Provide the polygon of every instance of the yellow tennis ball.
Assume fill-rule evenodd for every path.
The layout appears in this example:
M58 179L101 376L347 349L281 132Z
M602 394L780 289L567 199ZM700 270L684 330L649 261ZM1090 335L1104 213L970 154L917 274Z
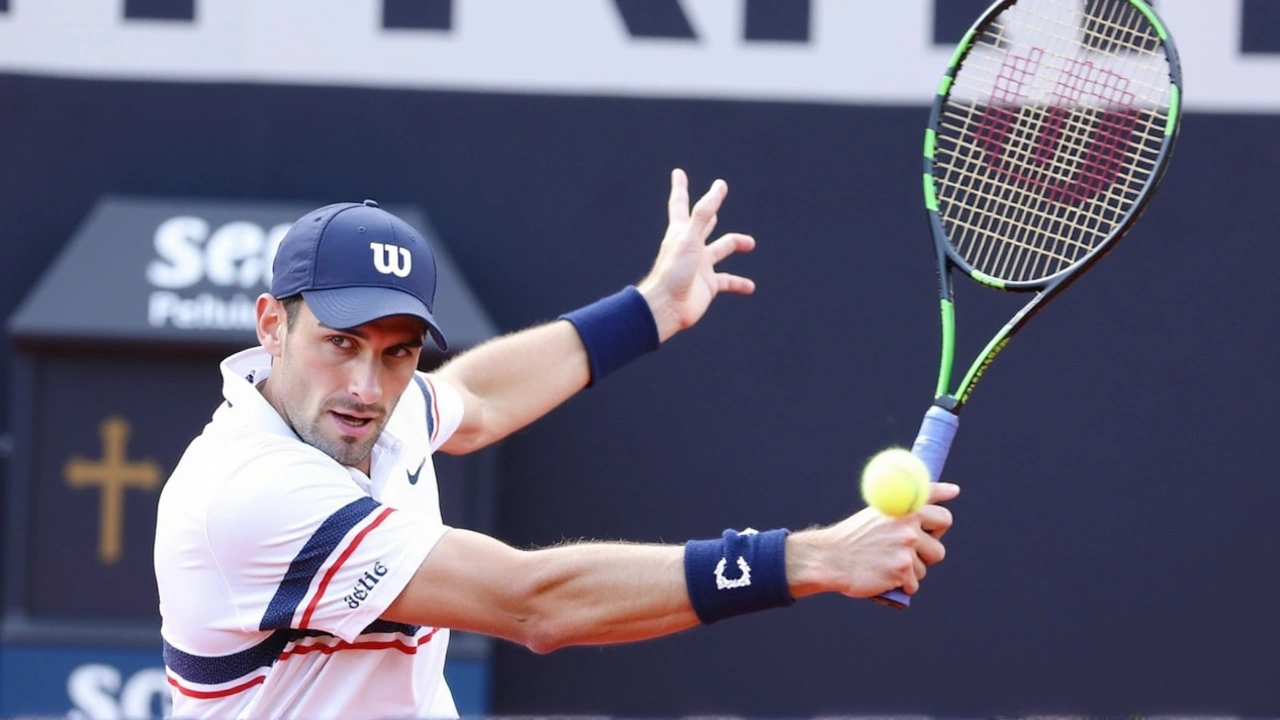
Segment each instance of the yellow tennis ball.
M923 461L904 448L894 447L879 452L869 460L863 470L861 482L861 493L865 502L886 515L895 517L911 514L920 508L928 499L930 487L930 474Z

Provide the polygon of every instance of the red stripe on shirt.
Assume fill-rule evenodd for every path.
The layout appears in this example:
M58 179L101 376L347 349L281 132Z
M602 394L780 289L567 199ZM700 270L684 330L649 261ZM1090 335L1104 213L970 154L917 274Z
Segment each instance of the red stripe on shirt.
M200 691L182 687L172 676L167 676L167 682L183 695L197 699L215 699L237 694L264 682L267 676L263 675L252 679L240 685L217 691Z
M293 655L303 655L318 652L326 655L345 650L373 650L394 649L410 655L416 654L418 647L407 645L399 641L392 640L390 641L368 641L349 643L344 641L334 645L318 644L295 646L292 650L281 653L280 660L284 660Z
M418 639L417 645L410 645L398 640L376 641L357 641L353 642L341 641L335 644L320 644L296 645L291 649L281 653L279 660L284 660L293 655L302 655L317 652L328 655L338 651L351 650L370 650L393 649L398 650L406 654L416 654L419 647L430 641L439 628L435 628Z
M297 629L307 629L312 615L334 575L359 545L367 534L383 522L394 510L393 508L385 508L371 523L358 533L351 543L324 575L311 601L308 605Z

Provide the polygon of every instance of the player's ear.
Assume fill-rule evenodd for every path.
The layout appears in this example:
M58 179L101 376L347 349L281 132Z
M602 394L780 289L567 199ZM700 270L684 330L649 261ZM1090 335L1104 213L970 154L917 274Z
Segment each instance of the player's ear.
M287 329L287 313L284 306L280 301L269 294L263 293L256 301L256 330L259 342L273 357L280 357L283 350L284 336Z

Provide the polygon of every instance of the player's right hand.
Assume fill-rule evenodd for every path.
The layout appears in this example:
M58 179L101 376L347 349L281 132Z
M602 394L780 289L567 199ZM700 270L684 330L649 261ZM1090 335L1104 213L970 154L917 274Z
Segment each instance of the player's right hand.
M832 591L856 598L869 598L900 587L908 594L916 593L929 565L942 561L946 550L940 539L953 524L951 511L938 504L952 499L959 494L959 486L949 483L936 483L931 486L930 502L911 515L895 518L888 517L873 508L865 508L833 526L797 534L787 547L789 580L793 563L790 556L795 552L797 570L803 565L815 571L813 576L821 579L814 583L803 582L799 572L792 592L798 597L809 592Z

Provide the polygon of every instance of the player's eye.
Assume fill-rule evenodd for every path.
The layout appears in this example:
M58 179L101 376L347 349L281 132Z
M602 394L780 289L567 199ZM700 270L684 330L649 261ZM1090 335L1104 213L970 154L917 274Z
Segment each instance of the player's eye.
M326 338L330 343L336 347L343 349L349 349L354 347L353 341L349 337L340 335L333 335Z

